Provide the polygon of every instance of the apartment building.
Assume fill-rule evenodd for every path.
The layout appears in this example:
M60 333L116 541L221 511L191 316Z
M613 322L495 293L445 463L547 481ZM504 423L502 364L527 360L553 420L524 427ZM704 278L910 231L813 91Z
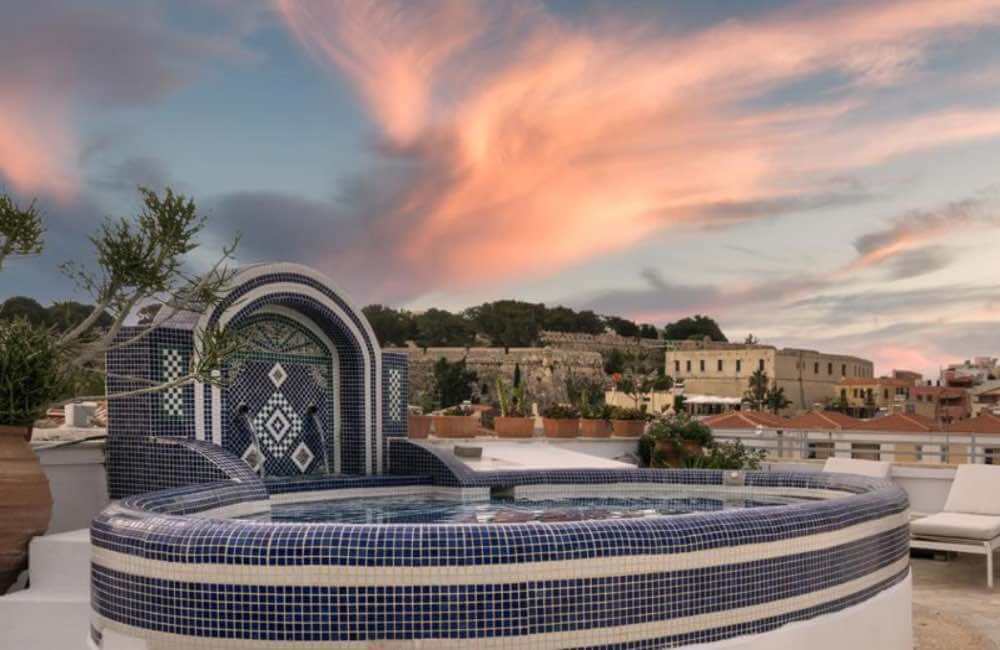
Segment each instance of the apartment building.
M815 405L827 402L835 395L838 384L844 377L859 378L874 376L874 369L871 361L854 356L822 353L817 351L791 348L780 349L770 345L722 343L707 341L684 341L673 345L665 351L666 372L676 380L684 381L685 393L734 398L742 398L748 389L750 376L758 369L764 371L771 382L776 382L791 403L789 411L796 412L810 409Z
M845 377L838 383L834 394L839 402L845 406L848 414L854 417L871 417L879 412L904 412L915 382L910 379L902 379L891 377Z
M942 424L947 424L968 418L972 415L969 391L961 388L941 386L917 385L910 389L910 399L907 410L918 415L928 418Z

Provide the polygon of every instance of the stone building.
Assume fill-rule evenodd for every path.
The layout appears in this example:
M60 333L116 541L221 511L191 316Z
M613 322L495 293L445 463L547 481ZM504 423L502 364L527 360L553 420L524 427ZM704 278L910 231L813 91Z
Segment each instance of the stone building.
M871 361L853 356L822 353L818 351L788 348L780 349L769 345L725 343L705 341L683 341L672 346L665 351L666 372L676 380L682 380L686 394L708 395L735 398L741 398L748 390L750 377L758 368L764 371L771 382L784 389L785 396L791 402L790 411L803 411L828 401L837 395L837 387L843 378L873 377L874 369Z

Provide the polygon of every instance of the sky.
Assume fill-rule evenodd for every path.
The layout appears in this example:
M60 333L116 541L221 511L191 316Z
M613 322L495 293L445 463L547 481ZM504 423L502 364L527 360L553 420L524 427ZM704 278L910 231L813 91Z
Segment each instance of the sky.
M47 221L46 253L8 264L0 274L0 296L31 295L43 302L84 297L58 270L59 262L92 258L87 238L104 219L136 213L138 184L192 195L209 222L191 266L206 267L237 232L239 263L287 259L325 270L357 303L459 309L488 300L512 298L598 310L660 325L697 312L712 315L733 340L752 332L764 342L868 357L880 372L909 367L935 376L940 365L1000 351L1000 0L868 0L855 2L554 0L550 2L243 0L110 1L36 0L0 8L0 189L24 204L34 200Z

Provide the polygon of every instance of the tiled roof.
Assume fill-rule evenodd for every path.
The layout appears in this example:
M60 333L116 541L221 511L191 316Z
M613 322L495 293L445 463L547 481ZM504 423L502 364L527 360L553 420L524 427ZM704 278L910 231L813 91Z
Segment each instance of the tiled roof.
M754 429L760 426L768 428L781 428L787 425L788 420L772 414L758 411L733 411L712 416L704 419L703 423L711 428L722 429Z
M967 419L954 422L947 429L953 432L967 433L1000 434L1000 417L991 413L985 412L974 418Z
M858 428L862 421L836 411L817 411L813 410L792 418L784 425L789 429L816 429L825 430L834 429L838 430Z
M855 428L866 431L879 431L905 433L921 433L941 430L940 426L932 419L914 414L893 414L887 416L865 420L860 420Z

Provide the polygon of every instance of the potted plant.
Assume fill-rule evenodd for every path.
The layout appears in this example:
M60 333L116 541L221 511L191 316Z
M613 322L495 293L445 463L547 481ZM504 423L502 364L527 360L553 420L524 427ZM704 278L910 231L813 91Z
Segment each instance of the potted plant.
M530 438L534 436L534 419L527 414L523 384L518 383L512 388L508 388L498 376L496 386L500 415L494 418L494 430L499 437L510 438Z
M458 405L445 410L439 414L433 415L433 425L435 436L447 438L467 438L474 437L478 430L478 420L472 416L472 412L463 405Z
M759 470L761 463L766 457L766 450L747 448L740 440L730 442L713 443L704 455L687 457L684 461L684 467L696 469L744 470Z
M673 467L682 467L688 459L704 455L704 450L712 446L713 440L711 429L702 423L683 414L663 417L653 422L648 432L654 443L653 465Z
M415 413L408 413L407 429L409 438L418 439L424 439L428 437L430 433L432 422L432 417L427 415Z
M610 418L613 434L618 437L638 437L642 435L645 429L649 416L644 410L636 408L618 407L613 407Z
M578 436L580 412L573 406L560 404L554 404L543 410L543 425L545 436L553 438L572 438Z
M581 409L581 418L579 422L579 433L581 437L596 438L607 438L611 436L612 431L612 427L610 419L612 412L612 408L607 405L589 405Z
M53 502L48 481L35 454L29 445L33 423L43 416L48 406L62 397L62 366L55 340L48 331L32 325L26 320L18 318L0 323L0 511L3 515L0 519L0 594L5 593L26 565L28 544L31 538L44 533L51 515Z

